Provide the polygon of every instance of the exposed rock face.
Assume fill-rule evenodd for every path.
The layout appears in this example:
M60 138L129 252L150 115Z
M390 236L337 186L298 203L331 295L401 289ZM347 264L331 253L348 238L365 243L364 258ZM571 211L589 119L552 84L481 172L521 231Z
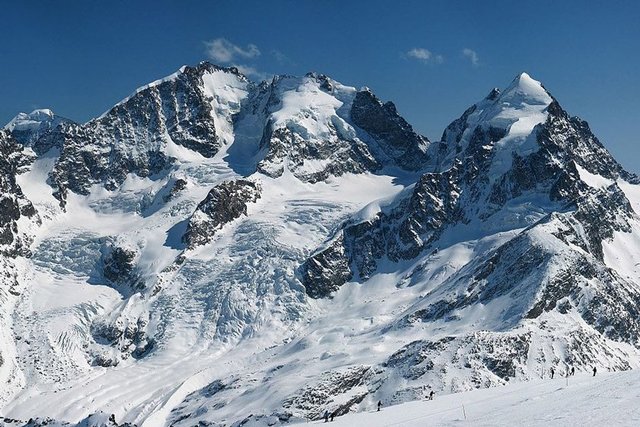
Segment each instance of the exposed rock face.
M116 366L122 361L131 357L138 359L147 355L155 348L155 341L147 333L147 328L149 321L147 314L142 314L138 317L129 313L123 313L96 319L91 326L91 334L94 342L88 347L87 355L89 362L94 365L106 367Z
M256 202L260 198L261 186L255 182L247 180L234 180L221 183L212 189L207 196L199 205L189 221L188 228L182 240L191 248L203 245L211 241L216 232L224 225L238 218L243 215L247 216L247 204Z
M342 110L344 105L353 95L354 88L345 87L323 75L309 74L305 77L299 78L287 76L277 77L267 86L262 88L261 97L266 100L262 103L266 125L259 145L266 155L257 163L257 170L271 177L280 177L286 169L302 181L315 182L324 180L331 176L338 176L348 173L359 173L380 168L380 163L374 157L369 147L359 138Z
M353 274L350 267L349 261L345 252L344 233L342 233L325 249L317 253L306 261L301 268L302 281L305 286L307 294L312 298L321 298L329 296L347 282L353 278Z
M266 130L261 146L268 147L267 155L258 163L257 170L270 177L280 177L286 169L291 171L293 175L302 180L313 183L324 180L331 176L338 176L348 173L360 173L370 170L376 171L380 166L363 143L355 140L351 141L342 139L335 134L327 137L328 140L318 141L316 147L302 136L287 128L272 129L271 125ZM312 163L310 167L305 163Z
M330 407L332 413L336 416L344 415L350 411L351 407L361 402L369 393L365 383L371 366L355 366L345 370L325 373L314 384L310 384L303 389L299 390L292 396L284 400L282 406L287 409L305 413L307 417L316 420L320 420L324 411ZM340 398L344 396L349 396L347 400Z
M457 182L459 173L456 166L446 172L438 174L430 173L423 175L408 196L403 195L400 201L388 211L381 211L368 221L344 225L338 236L329 247L316 253L305 262L301 268L302 281L310 297L315 298L326 297L355 276L364 281L376 272L378 260L384 256L395 262L405 259L411 259L419 255L422 250L438 239L444 227L463 219L462 213L458 205L460 190Z
M461 337L448 336L437 340L422 340L411 342L392 355L384 364L389 374L393 373L400 376L406 380L405 388L397 390L391 401L403 401L408 393L414 393L416 398L423 398L427 392L418 385L428 383L431 389L438 390L445 389L459 392L473 389L506 384L511 378L521 378L527 375L526 366L529 354L531 336L526 332L515 331L498 335L485 332L478 332ZM456 369L473 370L474 375L462 380L448 374Z
M315 182L324 180L331 176L380 170L384 165L391 165L410 170L426 168L428 139L414 132L410 125L399 115L392 103L383 104L368 90L359 92L320 74L311 73L303 78L277 77L267 86L262 87L263 116L267 123L262 135L260 146L266 153L257 166L259 171L269 176L280 177L286 169L302 181Z
M145 288L144 283L137 271L136 266L136 260L139 255L134 249L121 247L114 243L110 243L103 249L102 260L102 275L110 284L121 292L125 296L130 296L131 293L141 291Z
M395 106L392 102L383 103L369 90L363 90L356 93L350 112L350 116L354 124L364 130L377 140L384 153L404 168L411 170L417 170L425 167L427 160L426 150L429 144L428 139L416 133L413 129L398 113Z
M28 254L28 246L30 242L30 238L18 229L18 220L23 216L38 222L36 210L33 205L24 195L16 180L16 176L21 169L30 163L33 159L25 153L7 131L0 131L0 254L12 257Z
M50 418L32 418L25 422L25 421L3 417L0 417L0 426L5 427L42 427L46 426L51 427L135 427L135 425L128 423L118 423L114 414L107 414L103 412L99 412L88 416L77 423L72 423L65 421L58 420Z
M86 125L62 125L36 142L34 148L38 153L42 153L53 147L60 149L60 155L50 177L50 183L54 189L54 194L64 206L68 189L80 195L88 195L92 184L101 183L109 190L114 190L123 182L129 173L134 173L144 178L159 173L169 167L171 161L161 149L157 141L141 144L137 147L126 144L119 144L112 140L112 135L116 132L116 128L105 131L102 137L98 136L103 132L89 127L100 127L99 123L91 122ZM126 141L136 140L131 134Z
M179 178L174 181L168 194L167 194L162 198L165 203L173 199L182 191L187 187L188 183L186 180Z
M56 196L64 203L67 190L86 195L93 184L99 183L112 190L121 184L130 172L142 177L155 175L168 168L172 163L170 146L174 144L194 151L205 157L213 157L225 142L215 124L218 117L220 125L228 127L235 109L239 109L239 96L245 93L249 83L235 68L225 68L202 62L198 67L186 67L174 75L139 89L135 94L118 104L102 116L84 125L64 124L47 133L34 144L34 148L39 155L54 147L60 150L60 155L51 176L51 184L56 190ZM224 85L232 86L233 90L225 89Z

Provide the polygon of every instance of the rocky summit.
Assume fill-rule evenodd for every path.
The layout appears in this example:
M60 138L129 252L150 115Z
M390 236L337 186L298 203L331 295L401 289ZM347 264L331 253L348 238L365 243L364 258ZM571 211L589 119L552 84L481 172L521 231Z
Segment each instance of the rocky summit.
M0 399L0 425L170 425L175 426L280 425L321 418L325 410L338 414L424 398L427 391L458 392L539 378L552 367L559 373L640 368L640 178L624 170L581 118L571 116L540 82L522 72L504 90L494 89L449 124L439 141L430 141L412 128L392 102L379 99L371 89L348 87L322 74L278 76L256 84L236 69L203 62L142 87L102 115L82 125L43 110L20 114L0 131Z

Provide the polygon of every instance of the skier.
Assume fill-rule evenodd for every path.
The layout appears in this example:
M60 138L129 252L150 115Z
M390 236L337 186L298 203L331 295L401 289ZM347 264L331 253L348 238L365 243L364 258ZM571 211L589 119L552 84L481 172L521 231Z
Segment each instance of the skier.
M555 378L554 377L554 374L555 372L553 367L551 368L550 369L551 379Z
M323 414L324 421L325 423L329 421L329 414L328 410L325 410L324 415Z
M429 400L433 400L434 396L434 392L435 391L431 390L429 396Z
M382 404L380 400L377 405L377 411L380 411Z
M594 365L593 367L593 375L595 378L597 371L597 369Z
M575 367L572 366L571 369L571 376L574 376L575 374Z
M333 422L336 415L337 410L331 413L331 417L330 418L331 422Z

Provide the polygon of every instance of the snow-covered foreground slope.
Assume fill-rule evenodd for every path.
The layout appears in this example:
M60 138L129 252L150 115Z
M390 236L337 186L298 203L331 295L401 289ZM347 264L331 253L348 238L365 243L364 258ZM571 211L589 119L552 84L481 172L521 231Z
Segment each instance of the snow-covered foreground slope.
M0 288L0 382L0 414L25 419L40 415L76 423L99 411L115 414L117 420L149 426L231 425L244 420L270 425L320 417L325 408L343 414L372 407L379 399L389 405L422 398L426 384L445 394L532 380L553 366L560 375L573 365L581 374L593 366L612 371L640 368L640 285L637 261L640 252L639 179L623 170L580 119L569 116L539 82L522 73L502 92L495 90L452 123L437 143L416 134L391 103L381 103L370 90L347 87L323 75L283 76L255 85L235 70L202 63L143 87L100 117L83 125L63 122L22 148L5 131L2 148L12 160L5 167L8 215L1 216L3 273L17 279Z
M538 380L492 388L439 396L432 401L425 400L384 407L377 413L373 407L368 412L350 414L335 418L330 426L403 427L432 426L599 426L607 425L636 426L640 423L640 407L636 404L640 396L640 374L636 371L615 373L600 373L595 378L588 374L581 374L568 378ZM311 424L324 424L317 421Z
M359 411L335 417L330 426L373 427L465 426L600 426L604 425L633 426L640 424L640 407L636 404L640 396L640 373L636 371L614 372L601 372L594 378L590 373L580 374L568 378L539 379L496 387L452 394L435 395L434 400L427 400L428 388L424 392L424 399L391 406L383 404L380 411L376 411L376 404ZM77 427L116 427L118 419L107 414L98 414L80 422ZM255 420L249 417L243 425L249 427L278 423L277 418ZM30 425L37 426L46 424L52 427L69 425L56 420L35 419ZM25 425L25 421L0 418L0 427L16 427ZM295 420L290 425L325 425L323 420Z

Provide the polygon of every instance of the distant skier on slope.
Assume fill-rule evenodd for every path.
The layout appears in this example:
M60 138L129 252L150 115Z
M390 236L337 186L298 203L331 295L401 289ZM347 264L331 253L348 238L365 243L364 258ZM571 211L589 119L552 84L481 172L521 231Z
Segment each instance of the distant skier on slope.
M378 401L377 406L377 411L380 411L382 405L381 401Z
M324 415L323 414L324 421L325 423L329 421L329 414L328 410L325 410Z
M431 390L429 396L429 400L433 400L434 398L434 392L435 391Z
M573 365L571 368L571 376L574 376L575 374L575 368Z
M594 365L593 367L593 375L595 378L597 371L597 369Z
M555 378L554 377L554 374L555 372L553 367L551 368L550 369L551 379Z

